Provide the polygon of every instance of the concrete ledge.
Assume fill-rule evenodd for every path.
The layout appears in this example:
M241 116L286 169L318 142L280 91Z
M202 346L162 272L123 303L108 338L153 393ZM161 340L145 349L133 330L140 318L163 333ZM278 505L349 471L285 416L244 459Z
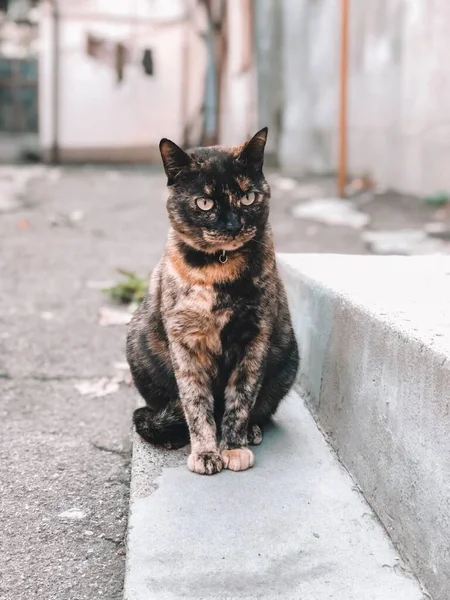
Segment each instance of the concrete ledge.
M269 600L273 599L296 600L425 600L421 587L400 561L386 534L323 438L298 394L292 393L281 408L275 424L267 431L262 445L256 449L256 464L252 470L242 473L223 472L212 477L198 476L189 472L186 465L187 449L171 453L154 450L139 439L134 440L132 479L125 587L125 600Z
M342 461L358 482L366 498L373 507L393 539L430 591L434 600L447 600L450 596L450 257L383 257L284 255L278 259L285 280L302 358L299 386L313 415Z

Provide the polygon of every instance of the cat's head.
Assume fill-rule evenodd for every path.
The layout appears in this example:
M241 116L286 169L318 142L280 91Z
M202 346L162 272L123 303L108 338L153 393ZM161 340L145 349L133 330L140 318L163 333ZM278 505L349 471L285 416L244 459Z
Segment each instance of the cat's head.
M228 148L217 146L198 148L185 152L169 139L161 139L160 150L168 181L169 195L167 206L170 221L173 228L189 246L207 253L214 253L224 250L235 250L244 245L263 229L267 221L269 210L270 189L262 172L267 131L264 127L249 141L240 146Z

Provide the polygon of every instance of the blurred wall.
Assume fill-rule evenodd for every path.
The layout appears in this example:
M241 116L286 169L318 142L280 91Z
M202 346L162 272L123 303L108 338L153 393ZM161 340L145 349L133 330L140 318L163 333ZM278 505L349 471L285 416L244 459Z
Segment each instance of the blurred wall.
M190 21L186 18L189 3L182 0L139 0L116 2L108 0L61 0L60 37L60 76L58 85L59 105L59 146L62 160L138 161L159 160L158 144L161 137L170 137L182 144L185 125L190 115L199 111L202 101L206 53L201 38L193 34ZM41 23L40 84L40 142L44 156L48 156L53 142L54 128L53 22L50 3L43 3ZM118 79L115 50L118 43L123 44L128 57L124 66L122 80ZM86 48L88 35L105 42L98 57L89 55ZM146 75L142 62L144 50L151 49L153 60L154 75Z
M354 176L366 171L373 175L378 183L413 193L424 193L450 188L450 174L447 168L450 158L450 72L446 66L450 45L447 26L450 22L450 3L445 0L367 0L350 3L349 148L349 167ZM277 141L276 153L281 166L287 171L325 173L336 170L337 147L340 3L333 0L262 0L256 3L256 44L258 55L258 96L260 125L269 121L275 131L271 134ZM281 44L272 43L267 49L267 40L282 39ZM281 63L281 76L272 65Z
M223 68L223 86L221 103L220 130L219 143L226 145L238 145L256 133L256 113L257 109L256 94L256 79L255 75L252 37L251 33L253 20L252 7L252 0L226 0L227 7L226 18L226 32L227 36L226 53Z
M220 91L214 79L210 88L206 86L207 63L214 55L208 54L208 20L205 1L196 0L60 0L60 23L59 80L56 87L59 100L55 101L53 22L51 2L44 2L41 9L40 40L39 118L40 144L44 158L50 158L55 132L55 106L58 105L58 139L61 161L160 161L158 146L161 137L168 137L185 146L198 146L207 135L205 128L205 109L214 113L212 138L223 144L239 144L253 133L256 123L255 85L251 31L253 23L251 0L211 0L213 15L225 12L221 32L224 40L220 70ZM122 45L127 55L122 75L118 77L116 54L118 44ZM144 50L151 49L154 71L151 76L145 73L142 63ZM101 43L94 54L87 50L89 37Z

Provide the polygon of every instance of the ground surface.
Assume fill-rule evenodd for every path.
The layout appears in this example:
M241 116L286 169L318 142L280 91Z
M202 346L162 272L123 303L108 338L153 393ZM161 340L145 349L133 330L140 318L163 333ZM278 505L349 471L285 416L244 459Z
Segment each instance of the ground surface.
M186 467L186 450L174 451L170 469L162 469L159 453L137 438L133 458L133 478L125 587L125 600L335 600L426 600L420 587L402 563L383 529L349 476L330 449L299 396L292 392L281 407L273 424L266 429L262 445L255 448L255 466L244 474L226 471L209 478L193 475ZM148 481L153 483L153 493L149 494Z
M130 418L136 397L128 386L102 398L83 397L75 387L82 381L115 375L115 363L124 360L124 327L101 327L98 323L98 310L105 301L98 288L102 282L116 278L116 267L129 268L145 275L156 262L163 247L167 229L164 199L164 181L160 170L65 169L59 172L44 172L30 182L20 198L0 205L0 479L3 485L0 512L0 596L6 600L92 600L121 598L124 572L124 537L127 509L130 445ZM279 252L322 252L365 253L358 231L345 227L332 227L293 219L289 211L298 200L293 195L274 188L271 216ZM412 227L424 221L423 209L411 202L402 208L393 201L367 206L381 228L392 218Z

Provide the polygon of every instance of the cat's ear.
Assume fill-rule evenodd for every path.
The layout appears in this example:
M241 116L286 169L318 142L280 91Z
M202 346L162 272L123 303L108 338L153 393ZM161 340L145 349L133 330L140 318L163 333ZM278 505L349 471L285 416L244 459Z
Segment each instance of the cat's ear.
M191 157L172 141L164 137L160 142L159 147L164 167L168 181L168 185L172 185L180 172L189 168L192 163Z
M267 126L256 133L243 147L238 157L239 161L249 165L256 169L260 169L263 167L264 157L264 151L267 139L268 130Z

